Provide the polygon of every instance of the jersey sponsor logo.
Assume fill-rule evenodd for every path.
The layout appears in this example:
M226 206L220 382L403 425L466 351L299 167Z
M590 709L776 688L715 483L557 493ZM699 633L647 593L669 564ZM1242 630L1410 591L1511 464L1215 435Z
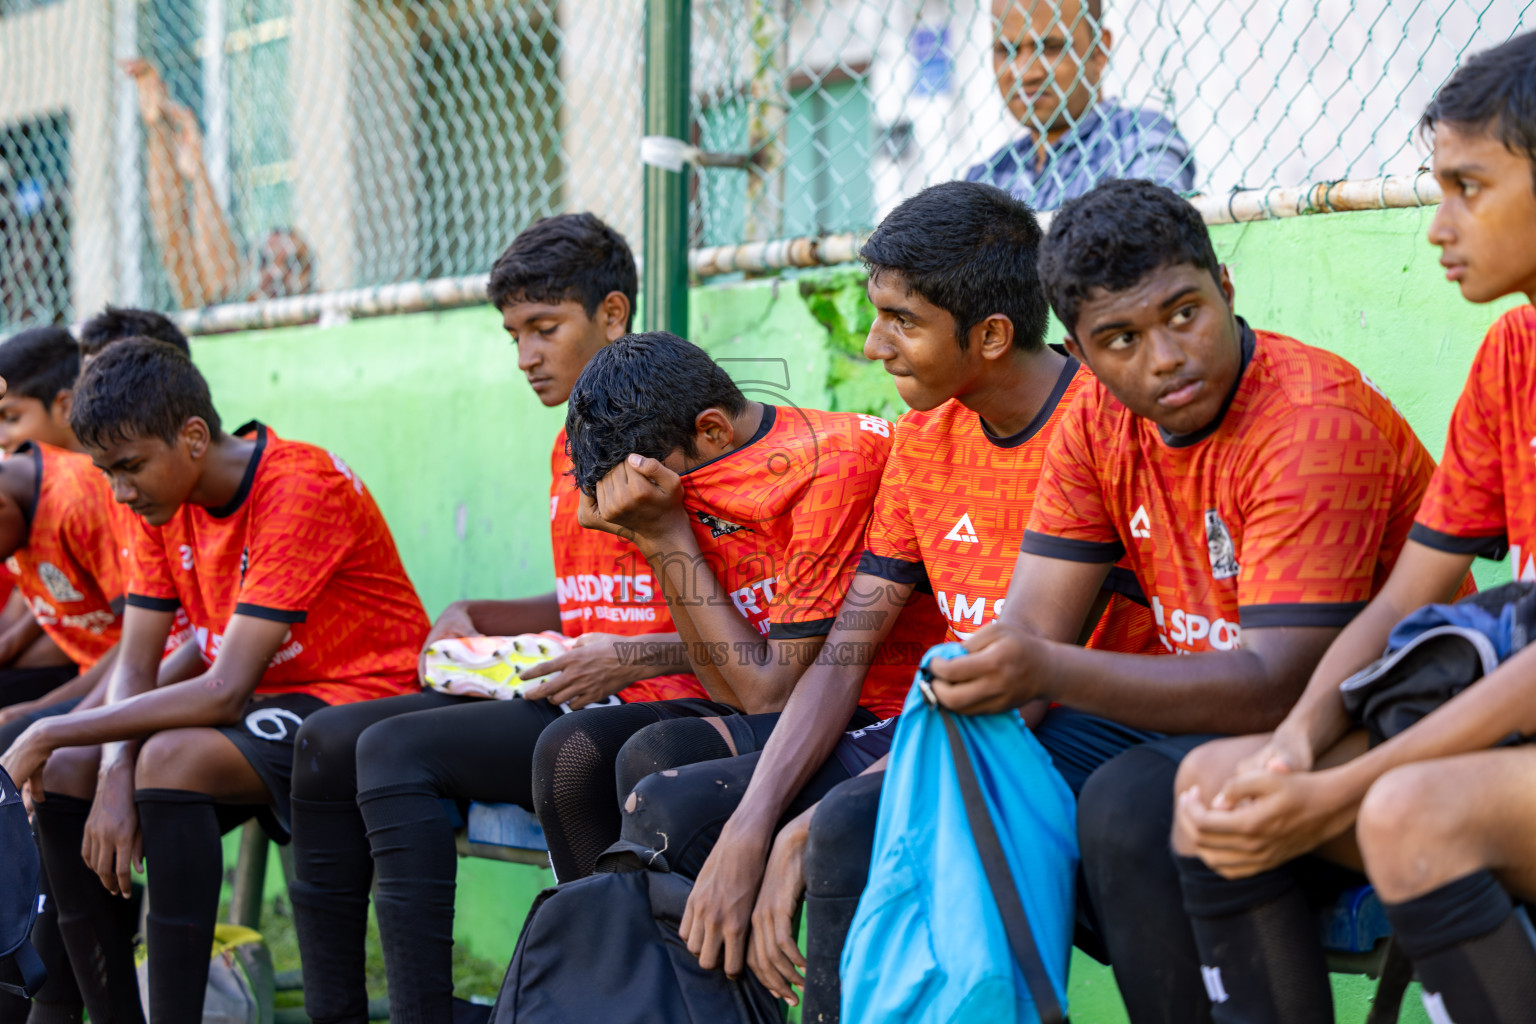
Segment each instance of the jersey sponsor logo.
M64 572L52 563L44 561L38 567L38 576L53 599L60 603L81 601L85 596L75 588Z
M1146 539L1151 537L1150 518L1144 504L1139 506L1129 522L1130 533L1133 538Z
M775 578L770 577L759 580L730 592L729 596L739 612L750 621L758 619L757 626L760 632L766 636L769 628L767 615L774 596Z
M741 531L754 532L750 527L740 525L702 511L694 511L693 514L697 521L710 529L711 536L715 538Z
M944 539L963 543L979 543L979 538L968 513L964 513L946 535Z
M951 597L943 591L936 591L935 596L942 615L953 624L968 623L978 627L982 625L986 615L987 598L981 597L971 600L966 595L957 593ZM992 610L993 617L1000 616L1007 599L994 599Z
M1213 578L1217 580L1230 578L1239 574L1240 567L1235 554L1235 547L1227 527L1216 509L1208 509L1205 513L1205 524L1210 564Z
M1209 998L1213 1004L1225 1003L1229 998L1222 981L1220 967L1201 965L1201 973L1203 982Z
M39 626L58 625L57 609L40 596L31 599L30 603L33 616Z
M282 708L263 708L251 712L244 718L244 724L250 733L260 739L271 741L285 741L290 733L290 724L293 730L303 725L303 719L293 711Z
M186 544L179 545L179 553L181 568L188 571L192 570L194 563L194 555L192 547Z
M216 659L222 644L223 636L204 627L194 627L192 633L207 663L212 664ZM275 668L298 657L306 650L303 643L293 638L292 630L288 630L285 634L280 648L268 663L268 668Z
M327 452L338 472L350 481L355 491L360 495L363 491L363 483L348 464L333 452Z
M866 414L858 414L860 430L870 432L882 437L890 437L890 422L880 417Z
M64 615L60 620L59 624L65 628L81 629L97 635L102 633L117 622L117 618L112 612L105 610L94 610L86 613L74 615Z
M573 574L557 578L557 603L564 605L569 603L648 604L654 599L654 588L651 574L630 575L618 574Z
M1151 607L1161 640L1166 648L1177 653L1174 644L1192 648L1202 640L1211 648L1217 650L1231 650L1239 646L1241 634L1240 626L1219 617L1212 621L1209 617L1179 609L1166 610L1160 600L1154 596L1151 600Z

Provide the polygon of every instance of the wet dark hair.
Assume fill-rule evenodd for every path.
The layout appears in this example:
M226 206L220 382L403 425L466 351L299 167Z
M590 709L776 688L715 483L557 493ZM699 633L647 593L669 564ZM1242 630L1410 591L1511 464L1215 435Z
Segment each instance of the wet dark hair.
M22 331L0 343L0 378L5 379L7 395L31 398L40 401L45 409L50 409L59 392L71 390L79 373L80 361L79 347L67 330L49 326Z
M1041 251L1040 276L1053 311L1074 337L1081 305L1095 287L1114 292L1128 290L1153 271L1167 266L1190 265L1208 272L1220 283L1220 266L1204 220L1192 204L1171 190L1144 180L1111 180L1064 204L1053 217Z
M1429 133L1437 124L1450 124L1460 129L1486 133L1499 141L1512 153L1524 156L1532 165L1533 187L1536 187L1536 30L1516 36L1501 45L1474 55L1461 65L1439 90L1426 109L1421 121L1421 129Z
M597 483L632 452L658 460L680 449L689 457L695 456L695 420L702 411L718 407L733 417L745 410L748 401L731 378L702 349L668 332L649 332L625 336L599 350L578 377L569 399L566 423L568 446L578 487L591 496Z
M1030 206L997 187L983 183L958 181L932 186L903 201L882 222L859 252L873 278L896 274L908 289L953 316L960 350L968 348L970 330L991 315L1001 314L1013 321L1015 348L1031 352L1043 347L1048 310L1037 267L1042 232Z
M496 261L490 273L487 289L488 300L500 310L515 302L558 302L579 300L589 317L594 315L605 296L616 291L628 298L632 315L638 288L638 275L631 249L622 235L591 213L563 214L542 219L518 235Z
M85 322L81 329L79 346L82 356L94 357L111 344L129 338L141 337L156 340L171 345L190 357L190 347L186 335L167 317L157 312L139 309L113 307L108 305L103 312Z
M207 383L188 357L173 346L148 338L132 338L113 344L87 365L75 387L69 425L85 447L99 450L116 443L154 436L171 445L185 422L193 416L203 418L215 439L222 434L221 421L212 403Z

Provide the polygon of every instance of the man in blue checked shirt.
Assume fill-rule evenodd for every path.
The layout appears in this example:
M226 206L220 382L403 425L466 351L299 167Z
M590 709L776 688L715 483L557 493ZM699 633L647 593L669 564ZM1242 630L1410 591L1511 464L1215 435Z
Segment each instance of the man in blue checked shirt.
M993 0L992 14L996 28L993 57L996 79L1009 109L1026 129L1018 139L967 171L965 180L989 182L1044 211L1086 192L1105 178L1145 178L1184 193L1194 189L1195 169L1188 145L1171 121L1155 111L1123 107L1099 96L1100 81L1107 64L1112 37L1102 26L1102 0Z

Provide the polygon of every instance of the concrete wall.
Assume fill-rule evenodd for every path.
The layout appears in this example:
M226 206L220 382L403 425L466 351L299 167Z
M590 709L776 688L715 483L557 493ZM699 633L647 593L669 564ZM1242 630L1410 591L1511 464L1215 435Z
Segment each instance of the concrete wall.
M431 613L459 596L520 596L546 591L552 586L546 508L548 452L563 413L541 408L523 383L495 311L484 308L200 339L193 350L230 425L258 415L283 435L324 444L343 454L369 484L392 525L407 566ZM1430 210L1359 213L1220 227L1213 231L1219 251L1233 270L1239 311L1253 323L1347 355L1392 396L1432 451L1439 454L1450 412L1484 330L1504 307L1471 307L1441 278L1434 250L1424 241ZM692 293L692 332L757 398L897 415L900 403L883 371L857 356L871 316L857 271L831 270L790 278L710 285ZM548 881L547 873L467 860L461 872L458 936L480 955L499 960L509 957L529 899ZM1076 1017L1098 1023L1123 1019L1108 974L1082 961L1074 973L1073 1001ZM1342 1020L1360 1020L1368 987L1360 979L1336 978ZM1500 578L1503 568L1483 565L1478 574L1485 583Z

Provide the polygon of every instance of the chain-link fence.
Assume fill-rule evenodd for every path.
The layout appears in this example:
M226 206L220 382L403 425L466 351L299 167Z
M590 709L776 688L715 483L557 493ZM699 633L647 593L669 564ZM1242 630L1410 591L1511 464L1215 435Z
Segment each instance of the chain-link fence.
M639 243L645 0L0 0L0 327L77 318L109 301L172 309L482 273L516 231L541 214L594 209ZM1412 172L1425 158L1413 130L1425 102L1462 56L1536 25L1536 0L1141 0L828 0L693 0L693 145L721 157L691 171L692 246L867 231L899 199L926 184L970 174L1008 186L1046 209L1103 175L1135 173L1206 193Z

